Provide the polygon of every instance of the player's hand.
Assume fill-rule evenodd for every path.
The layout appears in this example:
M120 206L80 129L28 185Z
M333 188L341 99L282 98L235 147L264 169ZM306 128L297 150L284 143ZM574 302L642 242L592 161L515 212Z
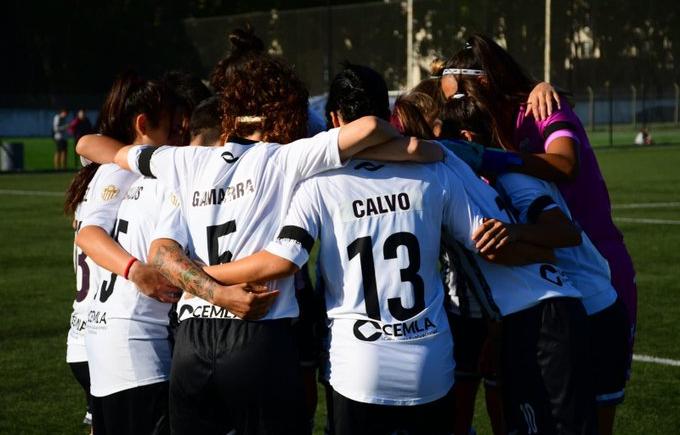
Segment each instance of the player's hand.
M561 109L560 96L553 86L545 82L541 82L534 87L528 97L526 105L528 110L537 121L542 121L552 114L553 110L553 98L556 103L556 108Z
M182 294L181 290L173 286L158 270L151 266L140 261L136 261L131 267L127 278L134 283L142 294L165 303L174 303L178 302Z
M219 290L215 293L213 302L217 305L225 308L240 318L247 320L256 320L265 316L275 301L279 294L279 290L269 290L266 286L257 284L247 283L228 286L221 286Z
M514 225L495 219L485 219L483 223L474 233L472 238L476 243L476 247L481 254L487 254L495 252L504 246L518 239L518 231Z

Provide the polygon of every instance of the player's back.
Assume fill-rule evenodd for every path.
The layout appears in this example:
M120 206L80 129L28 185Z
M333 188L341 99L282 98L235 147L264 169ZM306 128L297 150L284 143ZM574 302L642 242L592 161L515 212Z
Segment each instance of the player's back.
M339 130L335 129L307 139L303 139L284 146L278 144L248 141L230 142L219 148L185 147L181 148L165 147L150 151L146 157L142 154L132 157L138 160L139 167L146 165L152 175L178 195L190 240L178 240L184 237L181 230L165 236L193 248L192 254L207 264L213 265L228 262L256 253L275 237L296 185L302 179L323 170L341 166L337 143ZM274 288L281 289L282 293L264 319L271 319L298 316L298 309L294 294L292 278L284 278L270 284ZM185 295L179 305L180 321L190 317L209 318L221 318L232 317L226 310L212 305L201 299Z
M411 405L435 400L446 394L453 382L452 342L444 309L444 292L437 268L442 225L451 223L447 220L449 193L442 176L444 165L386 164L369 161L354 161L345 167L328 172L303 182L294 201L294 207L304 209L301 197L317 210L315 219L321 244L318 258L326 290L326 303L331 326L330 363L330 382L340 394L357 401L395 405ZM279 238L295 238L300 229L290 225L284 227ZM466 204L458 204L463 215L469 215Z

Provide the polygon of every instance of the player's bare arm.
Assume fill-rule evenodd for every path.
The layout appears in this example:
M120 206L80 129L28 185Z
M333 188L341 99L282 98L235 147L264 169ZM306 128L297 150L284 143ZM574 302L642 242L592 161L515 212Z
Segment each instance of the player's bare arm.
M273 280L293 275L298 271L298 267L293 263L288 260L271 253L265 250L239 260L223 264L204 267L204 271L218 281L226 285L244 282L260 282Z
M476 230L473 236L477 248L482 253L492 252L512 242L518 241L549 248L560 248L580 245L581 241L581 232L557 207L540 213L536 224L513 224L494 219L488 219Z
M80 155L94 162L102 164L113 163L116 153L126 145L107 136L96 134L91 134L81 137L76 146L76 152Z
M156 270L141 261L137 260L124 249L102 228L94 225L89 225L81 228L76 237L76 243L83 251L89 257L100 266L120 276L125 276L127 271L127 278L135 284L141 293L163 302L172 303L179 301L179 293L177 288L173 286Z
M523 164L515 168L518 171L544 180L557 182L573 180L578 175L579 165L578 144L572 139L568 137L560 137L550 142L546 153L535 154L531 153L521 153Z
M550 248L539 246L524 242L518 241L506 245L492 252L482 253L478 254L486 260L490 262L507 266L519 266L537 263L555 263L556 259L553 250Z
M434 141L419 139L415 137L407 137L403 136L364 150L356 155L356 157L369 160L390 161L398 162L403 161L409 161L425 163L432 163L442 161L444 157L444 153L440 145Z
M168 239L158 239L153 242L150 248L149 256L153 265L172 283L182 289L211 303L225 308L242 319L258 319L267 314L279 291L269 291L264 286L246 283L229 286L222 286L203 271L201 267L188 258L178 243Z

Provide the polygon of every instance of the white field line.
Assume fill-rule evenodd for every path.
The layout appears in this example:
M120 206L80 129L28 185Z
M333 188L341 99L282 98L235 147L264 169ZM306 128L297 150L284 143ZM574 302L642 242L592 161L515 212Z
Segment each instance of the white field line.
M660 202L658 203L639 203L619 204L615 204L611 207L614 209L640 209L669 208L673 208L680 207L680 202Z
M680 220L657 219L637 218L615 217L614 216L614 220L619 222L634 223L646 224L665 225L680 225Z
M640 362L646 362L658 364L663 365L680 367L680 360L675 360L666 358L662 358L646 355L633 354L633 360Z
M0 189L0 195L10 195L33 196L57 196L64 197L64 192L45 191L23 190L16 190Z

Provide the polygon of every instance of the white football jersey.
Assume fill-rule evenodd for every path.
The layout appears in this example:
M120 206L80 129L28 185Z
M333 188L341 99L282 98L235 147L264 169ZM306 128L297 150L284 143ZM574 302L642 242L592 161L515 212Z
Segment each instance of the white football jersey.
M103 228L106 232L110 232L114 225L119 205L127 188L138 176L122 169L114 164L107 164L99 167L89 184L84 197L75 212L76 235L83 226L94 225ZM85 337L86 323L91 303L100 283L100 267L93 262L74 242L73 261L77 288L71 316L71 324L67 340L67 351L66 360L70 363L88 361L85 345Z
M325 289L327 311L330 322L330 383L339 394L359 402L402 406L426 403L443 397L453 385L452 339L444 307L445 295L437 267L442 226L470 249L475 249L471 235L482 221L482 215L469 201L460 179L443 165L387 164L358 160L341 169L317 176L301 183L276 241L269 243L267 250L302 266L307 260L314 241L318 237L321 243L318 259Z
M445 235L442 246L442 256L444 280L448 290L453 312L472 317L486 317L497 320L504 316L533 306L548 298L559 297L575 297L580 298L580 294L574 287L562 270L551 264L533 264L521 266L506 266L489 262L465 248L456 238ZM477 177L467 164L447 150L444 165L460 177L471 202L488 218L494 218L507 222L513 220L507 205L497 192Z
M165 232L156 232L155 237L172 239L191 250L191 255L206 264L214 265L245 257L259 251L274 237L290 201L295 187L299 181L322 171L342 166L338 148L339 129L333 129L310 138L298 140L287 145L247 141L226 144L220 148L190 147L133 148L128 156L130 166L136 172L156 177L159 181L178 194L186 223L182 226L167 227ZM185 293L178 305L179 321L189 318L235 318L227 310ZM281 293L264 319L298 317L298 308L294 292L293 277L269 283L270 288L280 289Z
M141 293L133 283L123 277L109 272L102 277L102 283L91 307L91 313L88 320L86 341L90 360L91 393L98 398L123 390L168 380L171 358L169 335L169 313L173 304L160 302ZM139 260L146 262L148 250L162 210L169 207L176 216L181 216L178 200L155 179L141 177L129 187L120 206L113 236L124 249Z
M582 244L574 247L555 249L557 264L571 280L576 288L583 296L582 302L589 316L608 307L615 302L617 294L611 283L610 271L608 263L600 254L585 233L581 231ZM568 218L572 219L568 206L555 184L526 175L517 173L509 173L497 177L496 188L503 197L507 204L511 205L518 222L531 224L535 222L540 213L551 208L558 207Z

